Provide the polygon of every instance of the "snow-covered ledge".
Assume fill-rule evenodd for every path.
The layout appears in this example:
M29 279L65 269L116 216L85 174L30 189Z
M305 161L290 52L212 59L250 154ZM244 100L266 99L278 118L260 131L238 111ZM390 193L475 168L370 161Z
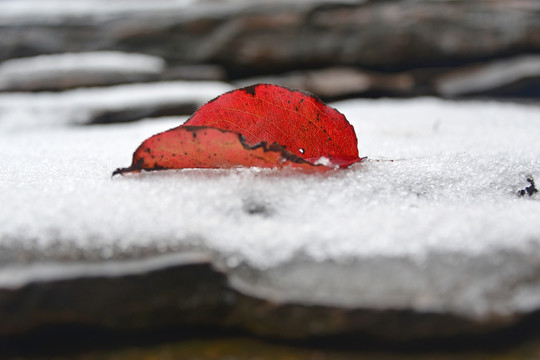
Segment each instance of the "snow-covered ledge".
M164 60L158 57L149 55L114 51L96 51L91 52L52 54L25 58L6 60L0 64L0 91L24 91L47 90L59 90L71 88L104 85L142 81L156 80L165 69L166 65Z

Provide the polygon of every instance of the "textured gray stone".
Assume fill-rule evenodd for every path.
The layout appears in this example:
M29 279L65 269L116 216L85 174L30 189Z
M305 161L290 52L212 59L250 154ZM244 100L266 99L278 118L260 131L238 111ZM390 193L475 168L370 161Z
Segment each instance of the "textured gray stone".
M540 38L534 35L540 32L540 7L537 2L524 0L516 2L497 1L445 2L424 0L412 2L400 1L378 2L335 2L324 4L318 1L310 1L293 4L285 2L268 3L258 6L251 6L247 3L196 3L190 7L167 12L151 11L96 17L65 16L53 22L50 18L14 19L3 19L0 59L59 52L110 49L141 52L162 57L171 63L220 63L237 72L254 71L273 71L279 69L300 69L307 66L352 65L370 68L390 69L440 65L496 57L517 52L532 52L540 50Z
M391 95L406 95L414 92L415 80L410 74L389 74L361 71L357 69L348 67L340 67L315 70L298 71L271 76L257 77L245 79L235 82L238 87L259 83L270 83L300 89L314 93L323 98L336 98L353 95L376 95L380 94Z
M325 92L340 86L345 88L331 91L329 97L361 94L380 96L444 95L449 96L468 95L470 90L454 90L450 84L461 74L447 73L478 62L489 62L529 53L537 53L540 49L540 7L536 1L524 0L509 2L503 0L466 2L444 1L349 1L329 2L312 0L295 2L210 2L200 1L186 6L163 10L158 7L103 13L99 12L77 13L63 12L0 17L0 60L45 54L107 50L144 53L165 59L168 67L162 75L162 79L189 79L234 80L290 72L291 79L286 82L306 83L305 70L329 68L349 68L356 85L347 82L337 73L337 79L323 86L315 84L318 80L310 80L308 85ZM525 83L517 82L499 92L490 90L489 94L511 96L538 97L538 76ZM373 70L388 74L384 76L373 76ZM359 79L370 73L369 81ZM407 76L407 81L398 80L400 76Z

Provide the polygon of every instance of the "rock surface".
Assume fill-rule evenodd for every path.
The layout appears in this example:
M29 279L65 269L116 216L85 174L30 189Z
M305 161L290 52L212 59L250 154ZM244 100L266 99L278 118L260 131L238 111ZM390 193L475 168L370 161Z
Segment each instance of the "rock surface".
M153 6L140 4L89 6L90 2L79 0L70 7L56 7L45 1L19 5L13 0L0 3L0 24L2 31L0 42L0 60L48 54L112 50L130 53L142 53L164 59L168 67L161 79L235 80L291 72L285 83L306 83L331 98L361 94L384 96L442 95L451 97L483 92L485 87L457 90L455 70L474 64L487 67L485 71L490 71L502 60L514 63L513 57L539 52L540 40L536 34L540 33L540 7L536 1L528 0L509 2L501 0L465 2L443 1L349 1L329 2L313 0L291 2L191 1L182 3L158 2ZM505 86L505 91L490 94L538 98L538 73L514 71L519 64L509 64L514 70L498 67L493 75L502 79L492 82L496 87ZM343 70L336 74L338 79L320 87L312 77L299 72L326 68L347 68L352 78L345 82ZM206 70L187 72L181 68L208 65ZM384 76L365 76L372 71L382 72ZM329 75L323 69L317 76ZM514 80L511 87L506 86L510 78ZM399 80L399 76L405 76L406 81Z
M175 253L155 257L97 263L36 263L26 266L3 267L0 271L0 337L19 335L47 326L76 325L90 328L95 327L118 331L134 331L154 328L198 326L229 327L246 329L256 334L284 339L297 339L355 333L398 342L422 339L440 339L493 332L517 324L528 311L527 301L538 292L538 283L523 284L523 279L530 279L537 270L538 258L517 255L502 257L489 261L474 259L480 266L447 255L430 258L423 266L412 265L405 260L371 258L361 263L348 266L310 262L295 262L263 272L247 268L233 269L217 266L207 255L195 253ZM315 271L319 286L298 279L313 275ZM502 263L510 269L505 273L492 271ZM511 297L504 291L506 287L519 289ZM354 292L362 287L364 293L348 294L349 287ZM463 285L465 272L471 278ZM443 278L449 284L435 284ZM426 273L432 274L431 282Z
M6 10L0 19L3 29L0 58L6 59L43 53L90 50L110 48L131 52L142 52L162 57L171 63L184 62L201 63L220 62L232 68L246 67L255 69L290 68L319 65L356 65L371 68L398 68L447 63L452 60L481 59L515 51L532 52L540 50L540 39L532 35L540 31L538 20L540 8L535 1L509 2L499 0L460 3L431 1L405 2L400 1L359 3L349 1L326 3L321 1L277 2L261 2L252 6L246 2L194 2L177 9L145 11L134 10L98 17L89 10L85 16L71 14L13 14ZM56 39L44 44L39 39ZM27 35L21 39L21 31ZM61 19L62 27L57 25Z
M413 77L407 74L385 74L361 71L357 69L348 67L343 67L339 68L329 68L317 70L313 70L299 71L270 76L250 78L235 82L238 87L259 83L270 83L300 89L314 93L323 98L327 99L343 97L354 95L374 95L381 94L399 96L410 94L413 92L415 85Z
M19 334L48 325L77 324L87 326L98 326L120 330L126 330L194 323L219 325L219 315L225 313L222 308L227 306L224 277L217 271L213 270L208 257L200 254L191 254L187 253L144 260L119 262L111 261L104 263L57 263L35 264L25 267L3 268L1 277L0 304L3 320L0 326L0 336Z

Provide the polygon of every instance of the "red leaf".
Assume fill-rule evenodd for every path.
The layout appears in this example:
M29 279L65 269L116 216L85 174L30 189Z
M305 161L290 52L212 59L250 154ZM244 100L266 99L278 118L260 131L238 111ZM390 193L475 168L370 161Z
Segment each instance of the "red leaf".
M316 161L324 156L330 159L332 163L341 167L346 167L361 160L358 155L357 140L353 127L340 112L324 103L312 94L275 85L265 84L259 84L228 92L216 98L200 108L185 124L195 126L209 126L241 133L248 144L253 145L263 141L270 143L276 142L283 146L289 151L311 162Z
M327 170L332 169L321 165L314 165L299 157L286 151L283 147L275 143L269 146L264 142L251 146L245 143L242 136L238 133L209 127L181 126L153 136L146 140L138 147L133 156L133 161L130 167L116 170L113 175L143 170L155 170L189 168L228 168L241 166L270 167L270 168L288 166L312 170Z
M272 167L288 166L319 171L348 166L363 159L358 157L357 140L353 128L342 114L323 103L314 95L274 85L260 84L225 93L200 108L186 123L175 128L153 136L143 142L136 150L130 167L116 170L112 175L143 170L177 169L184 168L227 168L241 166Z

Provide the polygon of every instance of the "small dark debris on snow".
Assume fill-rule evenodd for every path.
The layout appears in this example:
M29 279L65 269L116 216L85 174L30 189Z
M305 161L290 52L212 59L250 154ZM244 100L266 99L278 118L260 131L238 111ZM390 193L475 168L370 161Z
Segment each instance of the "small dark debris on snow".
M263 202L252 200L254 199L248 199L250 200L245 200L243 203L243 211L250 215L257 215L266 217L267 216L271 215L272 211L272 210L268 205Z
M521 196L526 196L524 195L532 196L533 194L538 192L538 189L536 188L534 180L532 176L526 178L527 182L529 182L530 185L527 187L518 191L518 195Z

